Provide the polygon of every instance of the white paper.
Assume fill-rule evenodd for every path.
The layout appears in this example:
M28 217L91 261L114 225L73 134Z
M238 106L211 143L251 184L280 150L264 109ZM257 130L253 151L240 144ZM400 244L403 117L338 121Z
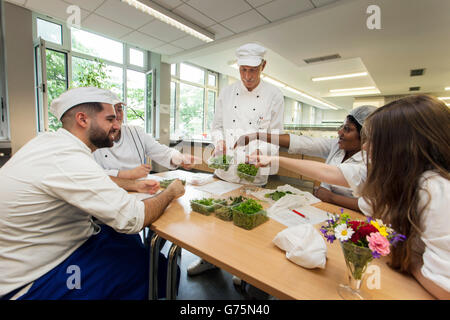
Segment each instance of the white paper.
M214 178L212 174L198 173L196 173L186 179L186 182L191 184L194 185L198 185L198 186L213 182L214 180Z
M243 186L242 185L223 181L215 181L217 182L210 183L206 185L202 186L196 186L195 188L198 190L210 193L217 195L221 195L230 192L239 188Z
M297 204L295 204L300 206L307 205L317 203L322 201L317 198L309 192L302 191L287 184L282 186L278 186L276 190L266 189L250 193L259 200L265 201L271 204L275 204L277 202L270 198L266 198L264 194L272 193L276 191L285 191L283 192L289 191L293 193L293 195L288 194L285 196L296 196ZM284 197L277 200L281 201Z

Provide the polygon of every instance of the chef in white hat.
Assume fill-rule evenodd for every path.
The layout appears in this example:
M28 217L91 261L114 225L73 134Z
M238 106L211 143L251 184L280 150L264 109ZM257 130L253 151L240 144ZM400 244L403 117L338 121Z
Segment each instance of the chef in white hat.
M226 154L233 156L236 163L230 166L228 170L215 170L215 175L224 180L236 183L248 183L235 174L238 163L245 162L245 156L256 152L277 154L278 147L259 141L249 144L248 148L237 148L236 153L233 147L237 139L242 135L254 132L259 132L279 134L283 132L284 108L284 95L277 87L262 80L261 75L266 66L265 54L267 49L257 43L248 43L239 47L236 51L237 63L239 67L240 80L222 89L216 105L212 129L212 137L215 148L214 155ZM193 263L188 269L188 275L195 275L215 267L202 259ZM267 168L260 168L253 184L263 185L267 183L268 175L275 173Z
M148 252L143 246L138 233L161 215L170 202L184 194L184 187L180 181L176 181L156 197L140 201L125 190L154 194L159 188L159 183L151 180L131 180L109 177L93 158L92 152L99 148L112 146L115 132L118 128L114 106L119 101L111 91L95 88L76 88L66 92L52 102L51 111L64 125L57 131L40 134L25 145L0 169L0 262L0 299L146 299L148 295ZM94 222L93 217L102 222L100 226ZM164 256L160 255L159 260L164 261ZM134 272L129 272L132 264Z

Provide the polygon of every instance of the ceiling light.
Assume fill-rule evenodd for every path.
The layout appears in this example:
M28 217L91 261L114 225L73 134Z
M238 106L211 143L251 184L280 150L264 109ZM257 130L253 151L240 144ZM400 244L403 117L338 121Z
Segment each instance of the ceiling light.
M315 102L325 106L332 109L336 110L339 109L329 104L311 96L305 93L293 88L287 86L283 89L285 89L299 95L311 100Z
M370 90L377 89L373 86L369 86L371 87L362 87L356 88L338 89L332 89L328 91L332 93L337 92L342 92L357 91Z
M274 85L282 88L286 87L286 84L280 82L272 78L265 75L263 77L264 81L265 81Z
M358 72L360 73L356 73L337 75L333 76L317 77L312 78L312 81L319 81L330 80L348 78L364 76L366 76L369 74L366 72Z
M445 90L448 91L450 90L450 87L446 87Z
M450 97L438 97L438 99L443 100L450 100Z
M134 7L139 10L150 15L159 20L187 33L192 36L197 38L203 41L208 42L214 41L212 34L209 34L205 31L201 32L187 25L176 20L161 12L162 10L152 8L149 6L144 4L139 1L135 0L121 0L129 5Z

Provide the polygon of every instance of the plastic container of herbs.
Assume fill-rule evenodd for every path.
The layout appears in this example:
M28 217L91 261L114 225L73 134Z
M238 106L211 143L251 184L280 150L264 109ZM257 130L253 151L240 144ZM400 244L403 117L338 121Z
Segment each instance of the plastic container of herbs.
M218 205L217 210L216 208L215 213L216 217L225 221L229 221L233 220L233 213L232 209L233 207L238 205L244 201L248 199L247 198L240 196L238 197L230 197L223 203Z
M254 182L259 170L256 166L252 164L240 163L237 168L237 175L242 179L248 182L254 183L252 182Z
M212 213L218 208L219 204L223 204L224 200L220 199L204 198L203 199L199 199L193 200L190 201L191 209L196 212L206 215L210 215Z
M176 180L177 179L165 179L160 181L160 187L163 188L167 188L172 182ZM184 185L186 184L186 180L182 179L178 179L181 180L182 184Z
M218 156L209 158L207 162L209 168L216 169L220 169L226 171L229 169L231 162L233 159L233 157L228 155L220 155Z
M233 223L238 226L245 229L250 230L265 222L269 219L266 212L258 202L252 199L249 199L232 208L233 214Z

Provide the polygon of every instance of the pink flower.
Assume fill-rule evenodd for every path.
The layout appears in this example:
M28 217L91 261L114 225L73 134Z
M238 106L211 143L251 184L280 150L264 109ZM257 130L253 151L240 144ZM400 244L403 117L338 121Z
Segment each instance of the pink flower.
M383 236L378 232L376 233L372 233L366 237L366 238L369 243L369 247L372 251L376 251L378 253L383 256L387 256L390 252L390 245L388 239Z

